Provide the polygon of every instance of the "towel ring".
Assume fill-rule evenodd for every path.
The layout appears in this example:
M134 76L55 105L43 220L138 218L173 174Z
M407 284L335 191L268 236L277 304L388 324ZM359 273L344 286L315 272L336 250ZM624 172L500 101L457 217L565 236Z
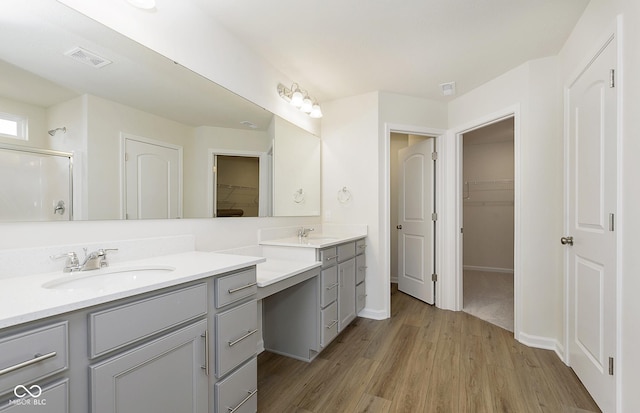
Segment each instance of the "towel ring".
M299 204L303 202L305 198L305 194L302 188L301 188L294 192L293 197L294 202Z
M346 188L348 187L343 187L342 189L338 191L337 196L338 201L342 204L346 204L347 203L351 200L352 196L351 192Z

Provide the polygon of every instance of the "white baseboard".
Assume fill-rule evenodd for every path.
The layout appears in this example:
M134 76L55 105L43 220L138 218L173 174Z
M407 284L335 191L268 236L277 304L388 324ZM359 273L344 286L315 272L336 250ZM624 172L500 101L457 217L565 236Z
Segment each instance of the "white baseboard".
M398 282L398 278L397 276L394 276L390 277L390 282L393 284L397 284Z
M517 335L516 339L521 343L531 347L543 349L550 350L554 351L563 362L565 362L564 351L564 346L557 340L552 338L530 335L522 332Z
M490 272L509 273L513 274L514 273L514 269L496 267L476 266L468 265L464 265L462 270L475 271Z
M359 317L377 320L383 320L388 318L385 311L383 310L373 310L366 308L365 308L358 313Z

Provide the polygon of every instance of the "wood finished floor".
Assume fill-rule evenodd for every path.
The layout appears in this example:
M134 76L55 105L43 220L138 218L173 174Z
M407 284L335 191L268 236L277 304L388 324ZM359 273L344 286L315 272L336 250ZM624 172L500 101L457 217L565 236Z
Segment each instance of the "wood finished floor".
M358 318L349 326L310 364L266 352L258 357L258 411L262 413L317 412L422 412L462 413L499 412L518 413L522 412L579 413L600 411L571 369L565 366L554 352L529 348L515 341L511 332L464 313L441 310L420 302L394 289L392 293L392 318L380 321Z

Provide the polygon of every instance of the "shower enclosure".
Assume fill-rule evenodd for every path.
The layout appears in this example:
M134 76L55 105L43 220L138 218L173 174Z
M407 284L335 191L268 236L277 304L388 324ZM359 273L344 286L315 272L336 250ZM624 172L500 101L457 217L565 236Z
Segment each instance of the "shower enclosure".
M73 155L69 153L28 147L16 145L0 144L0 221L46 221L73 220L73 182L72 177Z

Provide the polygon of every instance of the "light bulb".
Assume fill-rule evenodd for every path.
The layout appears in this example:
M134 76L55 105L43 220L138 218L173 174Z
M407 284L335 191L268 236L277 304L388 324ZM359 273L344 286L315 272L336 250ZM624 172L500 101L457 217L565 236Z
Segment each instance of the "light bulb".
M310 113L312 110L313 103L309 97L305 97L301 106L300 109L301 110L306 113Z
M290 102L293 105L299 108L300 108L303 103L303 99L304 97L300 90L296 88L296 89L292 94Z
M320 107L317 103L313 104L313 105L311 113L308 115L312 118L321 118L323 115Z

